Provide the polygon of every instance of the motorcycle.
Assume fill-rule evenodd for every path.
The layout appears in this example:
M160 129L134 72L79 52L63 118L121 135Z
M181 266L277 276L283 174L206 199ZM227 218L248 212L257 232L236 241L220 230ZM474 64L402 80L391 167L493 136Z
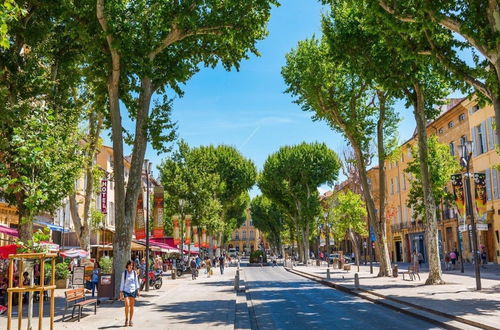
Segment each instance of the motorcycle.
M153 271L149 271L148 277L149 283L149 288L153 287L157 290L161 288L162 284L162 277L163 271L159 269L160 270ZM144 276L141 280L141 292L145 287L146 282L146 277Z

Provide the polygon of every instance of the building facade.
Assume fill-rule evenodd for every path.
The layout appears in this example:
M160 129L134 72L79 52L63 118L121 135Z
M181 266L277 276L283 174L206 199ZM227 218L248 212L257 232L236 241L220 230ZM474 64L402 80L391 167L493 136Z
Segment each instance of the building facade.
M234 248L240 253L244 254L248 254L255 250L263 248L267 250L269 249L269 245L264 236L254 225L251 216L250 208L246 208L246 219L244 223L239 228L232 232L230 240L227 245L228 249L230 248Z
M460 155L459 148L465 141L472 140L474 144L474 152L472 158L471 172L486 174L488 230L478 232L478 243L486 248L489 262L500 263L500 239L499 235L500 225L500 177L495 165L500 164L500 156L494 151L494 132L492 126L494 119L494 114L492 106L480 107L473 97L472 99L452 99L448 105L442 107L440 115L426 126L428 136L437 136L439 142L448 145L451 155L455 156L458 164ZM387 183L387 217L390 222L390 241L391 257L394 262L402 261L409 262L412 250L416 250L422 254L427 261L424 225L421 220L415 219L412 209L407 206L408 195L411 185L411 176L404 172L409 162L413 160L411 149L417 142L415 133L412 138L401 145L398 160L386 161ZM447 205L442 202L439 208L438 225L438 236L440 255L455 249L462 250L463 257L468 260L472 259L471 233L465 232L461 233L459 229L458 213L454 203ZM445 190L452 192L451 180Z

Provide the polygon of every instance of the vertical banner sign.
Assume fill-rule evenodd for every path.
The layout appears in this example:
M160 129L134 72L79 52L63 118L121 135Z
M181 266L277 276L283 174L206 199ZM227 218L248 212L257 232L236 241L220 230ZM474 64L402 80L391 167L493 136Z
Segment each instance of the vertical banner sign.
M456 174L451 176L451 178L453 189L454 197L457 209L459 214L458 217L459 223L463 223L459 227L459 231L466 231L465 221L466 215L465 203L464 190L463 185L462 174Z
M486 185L486 174L482 173L474 173L475 191L475 202L477 218L477 230L483 230L488 231L487 220L487 208L486 204L487 200Z
M195 247L200 247L200 245L198 233L198 227L196 226L194 226L192 227L193 231L193 242Z
M207 240L207 235L206 228L203 227L202 230L201 247L206 248L208 247Z
M190 245L191 241L191 215L186 215L185 220L185 241L184 239L185 244Z
M107 183L108 183L107 179L103 179L102 181L101 179L101 211L103 214L107 214Z
M162 238L164 234L164 216L163 212L164 204L164 192L162 187L155 187L154 189L153 224L153 237L158 238Z
M176 245L180 244L180 240L179 225L179 217L177 216L172 216L173 230L173 239L174 245Z
M138 240L142 239L146 237L146 231L144 219L143 198L142 192L138 197L137 206L136 216L135 223L135 235Z

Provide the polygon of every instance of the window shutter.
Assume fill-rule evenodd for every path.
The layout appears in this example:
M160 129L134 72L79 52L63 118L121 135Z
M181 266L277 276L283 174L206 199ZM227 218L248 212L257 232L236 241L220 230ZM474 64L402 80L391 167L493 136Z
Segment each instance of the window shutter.
M478 154L478 150L479 148L477 144L476 133L476 127L472 127L471 130L471 137L473 144L473 156L477 156Z
M482 142L484 152L486 152L488 151L488 147L486 141L486 134L487 136L486 127L486 121L485 121L481 123L481 144Z
M494 137L493 133L492 120L493 118L491 117L487 119L486 124L487 127L486 127L488 138L488 150L493 150L494 148L494 141L493 137Z
M492 181L493 199L498 199L499 197L498 171L496 169L492 169Z
M485 181L486 189L487 201L490 201L491 199L491 186L490 173L490 169L486 169L485 173L486 175L486 183Z

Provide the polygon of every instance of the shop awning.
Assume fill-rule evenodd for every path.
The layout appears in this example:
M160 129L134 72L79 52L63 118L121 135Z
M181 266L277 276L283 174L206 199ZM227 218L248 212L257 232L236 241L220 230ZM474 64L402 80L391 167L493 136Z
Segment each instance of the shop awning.
M153 247L159 248L161 252L168 253L179 253L180 250L168 244L158 241L150 240L149 245L150 243L150 248L155 248ZM146 244L145 240L140 240L139 242L144 245Z
M84 250L78 249L69 249L71 250L61 251L60 254L62 257L73 258L85 258L89 257L89 252Z
M95 248L94 247L100 250L113 250L113 245L109 244L104 245L100 244L90 245L91 248ZM140 251L145 250L145 246L142 245L133 241L131 244L131 250L134 251Z
M1 246L0 249L0 258L8 259L6 258L8 258L10 254L16 254L17 252L17 245L15 244L10 244L12 245Z
M17 237L18 237L18 230L14 228L7 227L0 225L0 233L6 234L10 236Z
M57 231L67 233L71 231L67 228L64 228L60 226L53 224L41 221L34 221L34 223L40 225L44 226L48 228L52 231Z

